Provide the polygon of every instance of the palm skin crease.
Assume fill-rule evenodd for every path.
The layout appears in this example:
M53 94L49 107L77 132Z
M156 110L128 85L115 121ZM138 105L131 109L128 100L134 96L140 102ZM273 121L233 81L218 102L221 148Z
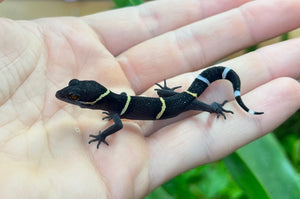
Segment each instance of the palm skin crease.
M229 100L224 108L235 113L226 115L227 119L217 118L215 114L184 114L172 119L157 121L136 121L126 120L121 131L107 138L109 147L102 143L97 151L95 142L88 144L89 136L110 125L98 118L102 111L83 109L60 101L55 98L55 92L67 84L70 79L91 79L102 83L108 88L119 93L148 96L154 93L152 86L166 78L170 87L180 85L186 89L196 76L208 66L234 52L300 27L300 2L296 0L283 1L277 0L248 1L244 0L230 0L222 3L218 1L168 0L162 1L158 0L136 7L110 11L82 17L60 17L18 21L0 17L0 92L1 96L0 131L0 198L22 198L26 199L43 198L87 198L91 199L106 198L143 198L166 181L185 171L220 159L242 146L267 134L283 122L300 108L300 87L296 79L300 78L299 56L300 52L300 42L298 38L261 48L254 53L250 53L222 63L236 71L241 78L242 85L241 94L244 101L251 108L266 112L261 116L252 116L241 110L233 99L232 88L223 81L216 82L198 99L207 102ZM175 15L177 20L171 20Z

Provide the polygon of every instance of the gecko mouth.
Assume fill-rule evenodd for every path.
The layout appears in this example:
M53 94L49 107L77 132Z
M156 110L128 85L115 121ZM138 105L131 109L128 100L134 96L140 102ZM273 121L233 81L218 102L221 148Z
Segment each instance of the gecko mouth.
M74 104L74 101L70 100L66 95L64 91L64 89L60 89L62 90L58 90L55 95L56 98L62 101L69 103Z
M55 97L59 99L60 100L65 101L66 97L64 97L63 90L62 88L62 90L58 90L55 95Z

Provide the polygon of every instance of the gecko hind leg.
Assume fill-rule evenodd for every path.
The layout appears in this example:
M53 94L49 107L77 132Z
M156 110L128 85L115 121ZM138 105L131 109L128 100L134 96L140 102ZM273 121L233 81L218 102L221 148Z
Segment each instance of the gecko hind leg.
M181 88L181 86L177 86L172 88L170 88L167 86L166 79L164 79L164 84L163 86L158 83L155 83L155 86L156 84L159 88L158 89L154 89L157 93L159 97L167 97L172 96L178 92L175 92L176 89Z
M234 114L234 112L229 110L224 109L223 106L229 101L225 100L224 101L224 102L220 104L216 102L214 102L210 105L213 109L214 111L212 112L217 114L217 118L221 117L219 116L222 115L226 121L226 118L225 113L229 113Z
M194 110L205 111L211 113L216 113L218 119L221 116L223 116L225 120L226 118L225 112L226 113L234 114L234 112L229 110L224 109L223 107L228 101L226 100L222 103L221 104L216 102L214 102L211 104L210 105L205 103L198 100L194 100L187 108L187 110Z

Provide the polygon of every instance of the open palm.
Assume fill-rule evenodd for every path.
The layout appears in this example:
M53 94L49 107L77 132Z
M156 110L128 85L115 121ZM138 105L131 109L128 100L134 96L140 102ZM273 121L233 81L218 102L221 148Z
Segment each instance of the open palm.
M299 27L300 1L257 1L248 3L244 0L230 0L223 4L217 1L212 6L212 1L172 0L172 7L168 6L169 1L158 1L146 4L139 7L116 10L78 18L52 18L29 21L14 21L0 18L0 91L1 96L0 123L0 198L47 198L141 198L167 180L191 168L222 158L243 145L264 135L279 125L300 107L300 84L294 80L300 77L300 38L267 47L221 64L235 70L241 76L243 100L252 109L266 112L261 116L252 116L246 113L236 104L229 84L222 81L214 83L199 99L206 102L230 100L226 108L234 111L235 115L229 115L227 120L216 118L214 114L189 112L172 119L160 121L135 121L125 120L123 129L107 139L109 146L103 145L97 150L95 143L88 146L89 134L94 134L112 124L101 120L101 111L87 110L59 101L55 97L55 92L66 85L71 78L96 80L116 92L126 92L131 95L141 95L155 96L152 85L166 78L172 78L167 82L171 87L181 85L186 89L200 70L231 53L251 45Z

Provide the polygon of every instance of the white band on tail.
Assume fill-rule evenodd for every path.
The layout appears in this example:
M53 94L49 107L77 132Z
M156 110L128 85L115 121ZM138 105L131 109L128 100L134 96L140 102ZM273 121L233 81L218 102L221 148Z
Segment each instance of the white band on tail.
M198 79L203 82L207 84L208 85L210 85L210 83L208 79L200 75L198 75L197 78Z
M234 91L235 98L236 97L240 96L240 91L236 90L237 91Z
M225 79L227 75L227 74L231 69L227 67L226 67L223 72L222 74L222 78Z
M249 113L254 115L255 113L255 111L249 109L248 111Z

